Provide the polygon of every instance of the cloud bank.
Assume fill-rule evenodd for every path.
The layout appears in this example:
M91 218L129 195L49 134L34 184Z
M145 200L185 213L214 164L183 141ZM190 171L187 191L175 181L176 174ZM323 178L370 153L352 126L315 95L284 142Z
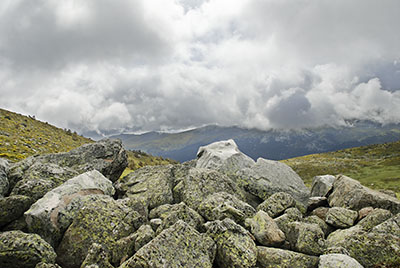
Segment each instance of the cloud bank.
M208 124L235 125L264 129L273 128L295 128L325 125L344 125L346 120L356 119L387 123L400 123L400 34L398 33L400 2L396 0L355 0L351 1L307 0L292 1L288 0L113 0L62 1L48 0L4 0L0 4L0 107L31 115L64 128L70 128L81 133L96 132L106 134L124 131L176 130Z

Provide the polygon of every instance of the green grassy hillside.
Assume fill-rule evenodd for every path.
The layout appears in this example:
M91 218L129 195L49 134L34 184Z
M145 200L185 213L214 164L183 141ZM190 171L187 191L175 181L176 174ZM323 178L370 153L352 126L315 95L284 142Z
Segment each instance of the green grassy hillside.
M395 191L399 197L400 191L400 141L388 143L351 148L334 152L315 154L284 160L282 161L290 166L302 177L306 184L310 185L313 177L317 175L332 174L332 175L343 174L358 180L365 186L375 189L387 189Z

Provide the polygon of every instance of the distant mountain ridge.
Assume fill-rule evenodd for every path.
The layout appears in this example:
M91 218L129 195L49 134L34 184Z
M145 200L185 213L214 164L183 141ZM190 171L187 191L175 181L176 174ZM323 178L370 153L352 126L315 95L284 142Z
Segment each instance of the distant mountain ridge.
M279 130L273 129L266 131L255 129L248 129L237 127L224 127L213 125L203 127L178 133L168 133L150 132L138 135L136 134L124 134L112 136L112 137L121 139L127 149L141 150L151 154L171 158L182 162L196 158L198 147L220 140L234 139L241 151L254 159L261 157L269 159L278 160L286 159L305 155L339 150L354 147L395 141L400 140L400 124L383 125L367 121L354 121L351 126L341 127L329 127L307 128L296 130Z

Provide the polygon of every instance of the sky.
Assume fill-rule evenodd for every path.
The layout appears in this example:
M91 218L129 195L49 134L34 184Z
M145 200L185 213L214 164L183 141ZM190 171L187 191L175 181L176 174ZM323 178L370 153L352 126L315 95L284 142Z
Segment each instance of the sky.
M395 0L181 0L1 0L0 5L0 107L28 115L34 115L40 120L81 133L113 134L123 132L174 131L212 124L264 129L275 128L297 128L327 125L343 125L350 120L370 120L381 123L400 123L400 1Z

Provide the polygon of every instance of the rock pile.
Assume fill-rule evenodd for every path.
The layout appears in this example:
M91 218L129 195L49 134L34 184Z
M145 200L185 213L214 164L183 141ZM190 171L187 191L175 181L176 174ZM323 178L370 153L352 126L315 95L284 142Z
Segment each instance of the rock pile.
M119 141L104 140L97 143L86 145L68 153L32 157L13 165L0 159L0 267L72 268L85 267L109 268L116 267L127 268L198 267L217 268L318 267L322 268L339 267L400 267L400 201L392 196L372 190L345 176L319 176L314 178L311 192L296 173L288 166L279 162L262 159L254 161L239 151L233 139L200 147L197 160L177 165L144 167L122 178L118 178L127 165L127 156Z

